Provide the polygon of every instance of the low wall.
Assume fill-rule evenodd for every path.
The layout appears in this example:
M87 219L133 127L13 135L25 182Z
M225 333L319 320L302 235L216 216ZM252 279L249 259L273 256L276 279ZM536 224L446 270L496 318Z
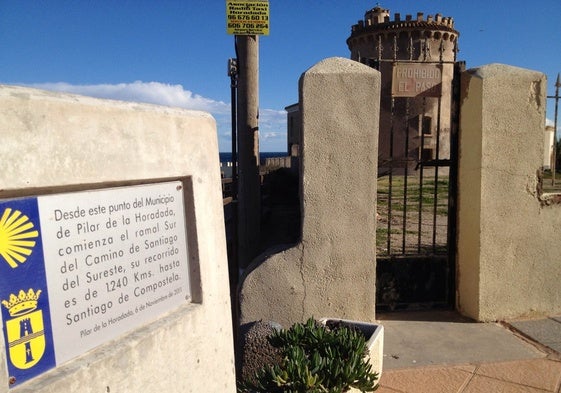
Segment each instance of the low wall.
M296 322L302 322L309 318L332 317L372 322L375 317L375 292L376 268L375 227L378 120L380 96L380 73L357 62L340 58L330 58L318 63L303 74L300 80L300 105L302 116L301 206L302 214L302 240L295 246L283 251L271 250L253 262L242 281L240 292L240 323L262 320L277 321L286 327Z
M543 162L546 95L547 86L545 76L541 73L498 64L493 64L464 72L462 76L462 98L460 128L458 223L458 308L462 313L479 321L489 321L536 315L553 315L561 313L561 249L558 245L561 222L561 205L547 203L540 194L539 171Z
M292 158L293 157L287 156L285 157L270 157L265 159L263 166L266 168L291 168Z
M17 216L11 206L38 206L39 217L28 215L36 230L25 233L34 240L25 244L15 260L4 253L0 257L1 272L18 279L2 283L4 341L0 345L0 392L52 392L235 392L234 354L220 174L215 120L206 113L147 105L94 99L17 87L0 86L0 156L2 163L0 176L0 214L9 221ZM7 297L7 284L25 291L30 288L36 291L23 304L30 316L21 320L21 311L11 307L9 315L5 309L18 302ZM11 249L11 244L0 234L0 251ZM12 237L5 219L0 225L0 230ZM110 242L111 248L104 248L96 243L100 238ZM39 276L46 276L45 288L36 285ZM18 321L21 329L13 328Z

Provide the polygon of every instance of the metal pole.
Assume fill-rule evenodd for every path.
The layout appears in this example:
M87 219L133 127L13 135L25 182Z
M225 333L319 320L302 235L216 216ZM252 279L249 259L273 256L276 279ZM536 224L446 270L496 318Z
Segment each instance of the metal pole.
M238 237L237 233L238 229L237 208L237 84L238 70L237 59L229 59L228 64L228 74L231 79L231 118L232 136L231 140L232 158L232 191L231 214L232 214L230 227L231 233L231 246L228 263L229 271L230 294L231 302L234 337L234 345L237 349L238 313L238 302L237 289L239 280L238 247Z
M232 169L232 199L235 200L237 199L237 127L237 87L238 69L237 58L230 58L228 65L228 74L231 79L231 121L232 133L231 137Z
M548 98L555 98L554 121L554 131L553 148L551 164L552 180L552 186L555 186L556 171L557 149L557 130L558 108L558 102L560 97L559 94L559 89L561 86L560 76L558 72L556 83L555 86L556 87L555 96L548 96Z
M237 133L238 145L238 216L238 262L241 268L246 268L259 251L261 210L259 164L258 101L258 82L259 76L258 39L258 35L248 35L246 36L236 36L237 48L239 52L238 63L239 70L238 89Z

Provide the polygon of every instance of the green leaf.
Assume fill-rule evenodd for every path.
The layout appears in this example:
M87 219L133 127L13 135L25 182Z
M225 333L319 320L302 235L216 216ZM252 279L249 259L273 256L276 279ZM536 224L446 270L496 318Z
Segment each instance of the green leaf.
M282 363L273 367L265 366L256 376L256 383L252 384L244 382L240 383L241 388L240 392L299 393L336 393L345 391L352 386L364 392L374 391L377 387L378 374L373 372L366 356L367 352L364 336L359 331L343 326L331 329L320 324L312 318L303 323L296 323L290 329L275 331L269 338L271 345L281 349L284 357Z

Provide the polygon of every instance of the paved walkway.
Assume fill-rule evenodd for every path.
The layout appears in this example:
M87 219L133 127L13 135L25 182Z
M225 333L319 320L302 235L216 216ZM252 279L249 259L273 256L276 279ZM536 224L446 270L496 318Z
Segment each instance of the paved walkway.
M384 368L377 393L493 393L544 392L561 393L561 317L542 318L538 320L510 321L503 323L474 323L451 312L401 313L378 315L385 330L384 353Z

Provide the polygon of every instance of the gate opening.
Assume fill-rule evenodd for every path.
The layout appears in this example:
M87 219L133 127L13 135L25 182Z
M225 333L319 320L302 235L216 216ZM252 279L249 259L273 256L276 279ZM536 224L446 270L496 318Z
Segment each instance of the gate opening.
M381 106L377 211L377 277L376 302L378 311L408 309L451 308L455 307L455 278L457 149L459 74L465 67L464 62L450 62L378 61L377 65L381 72L392 75L391 95L383 94Z

